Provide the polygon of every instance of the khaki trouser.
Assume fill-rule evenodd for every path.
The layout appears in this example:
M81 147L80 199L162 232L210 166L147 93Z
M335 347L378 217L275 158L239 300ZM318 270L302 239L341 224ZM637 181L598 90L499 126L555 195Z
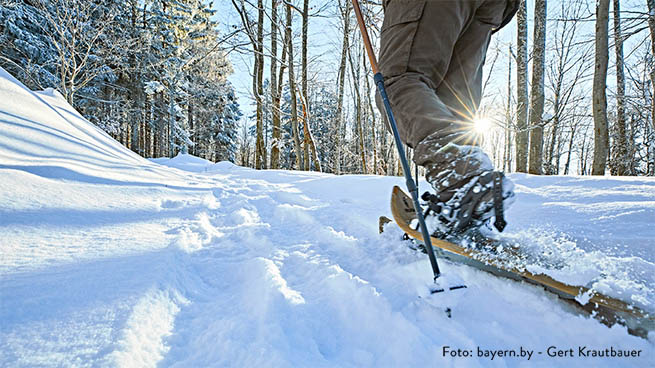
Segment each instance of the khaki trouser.
M478 107L481 98L482 68L492 32L507 22L513 13L515 1L511 0L386 0L384 21L381 32L381 46L379 60L380 70L385 77L385 85L398 126L401 139L416 150L415 160L420 166L430 160L418 145L429 136L430 145L442 146L449 142L468 144L466 131L470 129L470 123ZM378 96L378 106L386 117Z

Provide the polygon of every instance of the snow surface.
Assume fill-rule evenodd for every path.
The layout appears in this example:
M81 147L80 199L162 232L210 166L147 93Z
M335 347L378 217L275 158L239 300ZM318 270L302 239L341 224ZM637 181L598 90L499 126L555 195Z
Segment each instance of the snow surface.
M147 161L126 149L81 117L54 91L32 92L0 69L0 356L0 366L158 366L438 366L651 366L655 358L654 334L648 341L629 335L623 326L608 327L579 314L552 294L531 285L502 279L466 266L442 262L445 278L466 282L469 288L425 299L425 288L432 277L427 257L407 248L398 229L390 225L382 236L377 233L379 215L390 215L388 200L393 185L403 185L402 178L279 171L256 171L224 162L215 164L189 155ZM508 215L507 237L517 239L537 260L529 267L630 300L650 311L655 310L655 257L652 252L655 233L655 180L648 178L539 177L513 174L517 187L517 201ZM641 349L639 358L550 358L545 354L550 345L562 349ZM530 361L520 357L477 357L477 349L520 349L536 350ZM444 347L474 351L471 358L443 356ZM450 320L441 309L447 305L453 310Z

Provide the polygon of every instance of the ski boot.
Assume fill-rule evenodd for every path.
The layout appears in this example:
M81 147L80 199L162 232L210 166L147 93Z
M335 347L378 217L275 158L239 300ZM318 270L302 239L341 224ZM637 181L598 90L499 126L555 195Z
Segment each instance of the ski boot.
M422 198L428 205L427 215L431 215L438 220L432 222L431 229L436 229L435 235L441 238L451 235L461 236L464 232L480 228L495 216L494 225L498 231L503 231L506 225L503 213L514 200L513 184L502 172L494 171L494 166L485 152L479 146L461 145L450 143L441 146L437 137L430 136L421 142L417 155L418 162L424 165L426 170L426 179L432 186L436 194L425 193Z
M440 238L445 238L455 235L460 236L464 234L475 236L476 230L488 223L491 218L495 217L493 225L501 233L507 224L504 217L504 212L514 201L513 183L501 172L495 171L488 171L472 178L465 184L459 188L453 188L434 194L426 191L421 198L427 203L426 218L437 219L431 222L435 231L434 235Z

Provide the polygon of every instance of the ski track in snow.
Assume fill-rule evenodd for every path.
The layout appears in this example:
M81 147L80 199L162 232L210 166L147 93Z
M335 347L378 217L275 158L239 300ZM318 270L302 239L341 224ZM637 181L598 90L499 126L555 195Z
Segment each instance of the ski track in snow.
M608 328L578 313L541 288L498 278L465 266L442 262L444 275L464 282L469 288L428 300L419 297L432 277L427 257L405 247L399 230L390 225L382 236L377 233L377 216L389 214L388 199L393 185L402 185L402 178L277 171L254 171L223 162L215 164L183 154L173 159L142 160L80 117L56 92L33 93L0 69L0 252L0 365L16 367L47 366L313 366L504 366L533 365L521 358L443 358L442 346L466 349L533 349L543 351L549 346L642 349L642 358L630 360L532 358L539 365L647 366L655 360L654 343L628 335L622 326ZM530 266L565 279L594 284L598 290L618 296L632 295L635 303L655 310L652 220L655 216L655 179L599 179L514 175L519 199L509 214L508 237L522 241L542 262ZM449 320L442 311L447 305L454 309ZM545 267L549 262L559 263L556 271Z

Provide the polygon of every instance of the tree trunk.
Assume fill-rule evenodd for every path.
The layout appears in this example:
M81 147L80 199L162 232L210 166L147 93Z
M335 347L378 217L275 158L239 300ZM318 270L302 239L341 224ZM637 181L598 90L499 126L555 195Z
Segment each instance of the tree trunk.
M588 155L589 157L588 150L589 150L588 143L588 133L586 129L583 131L582 144L581 142L580 163L580 175L588 175L587 164L588 166Z
M592 168L592 175L604 175L607 161L609 140L608 131L606 87L608 64L608 29L609 7L609 0L597 0L596 15L595 66L593 88L593 107L594 129L594 152Z
M340 63L338 81L338 97L336 117L335 136L335 146L337 150L335 160L335 173L340 176L341 172L341 144L340 140L341 130L341 126L343 122L343 104L345 85L346 60L348 51L350 26L350 0L345 0L345 9L340 5L344 22L343 38L341 59Z
M294 65L292 31L292 4L287 3L286 18L287 22L286 27L287 47L288 49L289 81L291 100L291 112L292 116L291 120L292 126L292 137L293 137L297 166L300 171L304 168L303 159L299 136L298 115L297 104L296 87L294 69Z
M620 4L619 0L614 0L613 5L614 15L613 19L614 23L614 31L616 62L617 94L617 113L615 146L612 151L614 155L611 167L613 175L623 176L624 175L630 175L631 169L629 166L629 160L627 152L627 145L628 147L626 128L625 99L625 79L624 64L623 41L620 22Z
M368 75L365 76L366 88L366 92L368 107L371 118L371 128L372 140L373 152L372 173L377 176L378 173L378 166L377 142L375 126L375 115L371 97L371 88L369 80ZM364 66L366 62L364 60L363 64ZM365 57L365 54L362 55Z
M279 164L279 146L282 144L281 139L281 135L282 131L281 126L281 100L285 70L287 69L288 65L287 61L288 55L288 45L290 38L290 31L288 34L286 31L286 25L283 39L282 56L280 68L278 76L276 99L273 108L278 112L278 116L277 129L274 129L274 134L278 134L273 136L274 140L277 138L278 146L278 166Z
M255 47L255 51L253 68L252 89L256 104L256 127L255 150L255 169L262 169L262 158L260 154L261 144L263 141L263 109L261 101L261 95L259 95L259 72L260 68L257 47Z
M551 175L555 174L557 170L555 165L553 163L553 159L555 155L555 145L557 144L558 140L559 117L557 114L553 119L551 130L551 134L549 142L549 146L547 155L548 171L546 174ZM554 104L557 106L558 103ZM554 108L557 109L557 107Z
M556 152L556 161L554 169L554 175L559 175L560 165L562 153L562 148L563 144L562 141L562 137L558 135L557 149Z
M273 169L279 169L279 147L281 134L280 127L280 100L278 92L277 75L277 57L278 21L278 6L279 0L271 0L271 46L270 87L271 99L272 121L272 136L270 162L270 167Z
M553 171L553 162L554 150L558 137L558 132L562 110L561 101L562 85L564 76L562 72L562 68L564 60L560 58L558 71L560 72L556 77L554 92L554 99L553 106L554 114L551 129L547 155L547 175L553 175L559 168Z
M309 125L310 113L308 96L307 55L307 50L309 7L309 0L304 0L303 4L302 23L302 31L301 62L302 74L301 78L302 80L302 95L304 99L303 110L304 119L303 120L303 125ZM305 135L304 140L304 162L305 170L309 172L310 168L309 145L312 140L309 136ZM309 132L310 130L308 126L303 128L303 132Z
M528 78L527 73L528 57L527 38L528 34L527 27L527 9L526 0L522 0L517 15L517 55L516 59L517 67L517 113L516 152L516 172L527 172L528 150L528 145L529 133L527 125L528 109L528 91L527 82Z
M195 134L193 134L194 128L193 107L192 98L190 95L187 100L187 117L189 125L189 129L191 133L192 133L191 138L192 143L194 143L191 148L191 149L187 151L191 154L197 155L197 152L195 151L197 139Z
M301 101L303 112L303 128L304 138L305 150L311 150L311 160L313 160L314 170L320 172L322 171L320 161L319 161L315 144L308 122L308 110L307 97L301 93ZM305 170L308 171L310 170L309 161L310 163L310 157L306 154Z
M651 46L651 59L655 53L655 0L647 0L648 10L648 24L650 32ZM651 129L655 132L655 62L652 62L652 67L650 71L651 87L651 94L650 98L651 102ZM652 164L653 160L649 160L651 163L650 167L652 168L648 172L649 175L655 175L655 164Z
M564 171L564 175L568 175L570 166L571 159L575 133L576 132L577 124L576 125L572 125L571 130L569 141L568 148L567 158Z
M174 142L173 128L175 123L174 108L174 94L175 96L174 90L173 83L169 83L169 110L168 133L168 157L174 157L174 150L173 146Z
M266 148L264 142L263 119L263 71L264 67L263 44L264 10L263 0L258 0L258 10L257 39L255 50L255 76L254 81L255 85L253 89L255 96L257 105L256 140L255 163L256 169L266 169Z
M511 113L511 104L512 90L511 86L512 66L511 60L512 58L512 47L510 43L509 47L508 68L507 93L507 103L504 134L505 132L505 141L503 155L503 172L511 172L511 143L512 141L511 136L511 132L510 128L512 120Z
M360 155L362 171L363 175L367 173L366 155L365 156L364 141L362 123L362 103L360 83L361 72L360 63L357 64L357 68L355 71L355 64L353 60L352 52L349 50L348 54L349 62L353 78L353 92L355 95L355 110L356 134L358 137L358 148Z
M534 35L533 60L531 100L530 109L530 140L529 165L528 172L531 174L541 175L543 164L543 134L544 88L545 50L547 0L535 0L534 29Z

